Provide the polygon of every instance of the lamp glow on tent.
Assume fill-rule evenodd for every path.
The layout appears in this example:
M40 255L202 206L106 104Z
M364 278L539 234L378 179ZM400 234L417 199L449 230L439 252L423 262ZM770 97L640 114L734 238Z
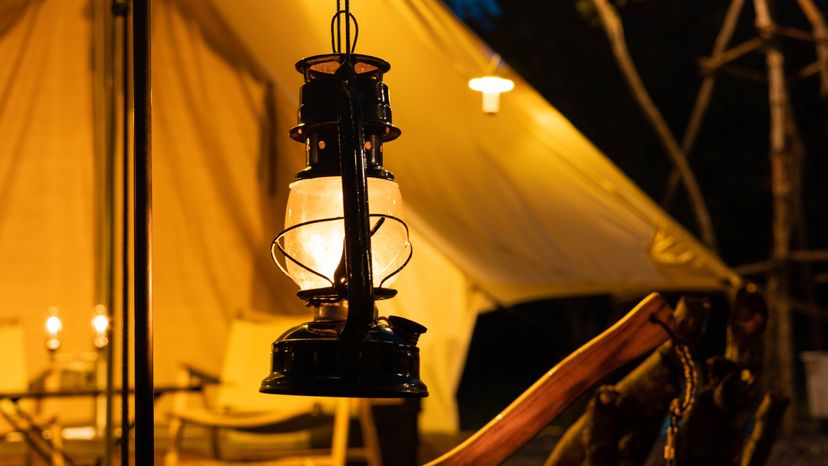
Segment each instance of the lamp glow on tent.
M259 387L263 393L350 397L427 397L427 389L419 377L419 351L416 340L427 330L415 322L397 316L379 317L374 300L393 298L397 291L388 287L412 257L408 228L403 219L403 202L394 175L382 166L384 144L397 138L402 132L392 124L388 87L382 79L391 66L380 58L354 54L350 41L350 22L358 27L346 1L344 10L337 11L331 24L332 43L339 44L332 30L342 14L346 17L344 53L334 45L334 53L301 59L295 67L305 78L300 93L299 124L290 130L291 138L305 144L306 166L291 183L285 216L285 228L273 241L271 251L275 264L299 286L298 296L314 309L313 320L285 331L272 345L272 370Z
M474 78L469 81L468 85L471 89L482 93L482 109L484 113L491 114L495 114L499 111L500 105L500 94L514 90L514 83L512 80L492 75Z

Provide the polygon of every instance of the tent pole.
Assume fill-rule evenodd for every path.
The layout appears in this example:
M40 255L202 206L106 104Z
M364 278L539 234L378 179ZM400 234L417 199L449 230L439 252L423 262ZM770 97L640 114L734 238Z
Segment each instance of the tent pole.
M122 151L122 240L121 315L121 433L120 442L121 466L130 466L130 422L129 399L130 375L129 371L130 363L130 325L130 294L129 290L130 276L130 194L130 148L129 144L131 103L130 96L130 54L131 48L129 32L129 0L116 1L115 8L121 19L122 46L122 106Z
M107 343L102 349L105 360L105 409L103 439L104 454L102 466L111 466L112 460L114 437L113 415L114 409L114 363L116 342L114 336L116 288L115 275L116 234L117 211L116 202L117 146L116 142L118 122L118 107L116 99L116 78L118 74L117 25L118 19L117 12L112 8L112 15L103 14L104 20L107 59L106 63L107 73L106 86L108 109L106 162L106 191L108 240L107 263L107 282L106 305L108 324L106 331ZM102 3L103 10L108 11L106 3Z
M134 122L134 191L135 195L134 248L135 253L134 274L135 402L135 464L143 466L154 466L154 424L152 315L151 258L151 97L150 0L136 0L134 4L133 19Z

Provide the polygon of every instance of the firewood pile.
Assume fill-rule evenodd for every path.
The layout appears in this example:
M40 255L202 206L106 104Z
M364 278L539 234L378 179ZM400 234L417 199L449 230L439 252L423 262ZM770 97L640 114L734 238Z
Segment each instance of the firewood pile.
M760 384L764 347L763 343L768 314L764 298L755 288L748 286L736 292L728 321L726 346L724 354L709 358L700 366L697 386L691 387L687 382L687 370L675 348L680 344L692 349L704 332L711 310L709 302L702 298L683 298L675 308L676 325L673 338L663 344L618 383L603 386L596 390L585 411L567 430L545 462L545 466L645 465L659 440L674 401L692 391L692 407L682 414L673 450L665 449L667 464L760 466L766 463L789 401L772 391L763 391Z

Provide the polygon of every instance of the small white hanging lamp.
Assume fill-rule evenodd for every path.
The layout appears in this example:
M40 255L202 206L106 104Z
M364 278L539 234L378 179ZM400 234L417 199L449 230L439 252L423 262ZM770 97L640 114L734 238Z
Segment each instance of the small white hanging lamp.
M499 55L495 54L493 57L489 67L492 72L488 73L484 76L471 79L467 85L473 90L483 93L482 108L483 112L487 114L495 114L499 111L500 105L500 94L514 90L514 83L512 80L495 75L494 72L497 68L501 60Z

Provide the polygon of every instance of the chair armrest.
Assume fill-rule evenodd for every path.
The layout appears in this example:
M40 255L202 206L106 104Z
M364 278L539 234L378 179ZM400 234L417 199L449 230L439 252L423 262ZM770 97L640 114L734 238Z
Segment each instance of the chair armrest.
M52 372L50 368L46 368L41 371L29 380L28 387L33 390L38 389L42 389L46 384L46 379L50 376Z
M216 384L220 383L220 377L216 374L195 366L195 365L185 363L181 363L181 367L186 373L189 377L199 379L202 383L207 384Z
M320 414L319 406L315 406L309 410L305 409L293 411L265 412L251 413L232 413L218 412L202 409L179 411L168 413L172 418L181 422L205 427L216 428L245 429L254 429L279 424L303 415Z

